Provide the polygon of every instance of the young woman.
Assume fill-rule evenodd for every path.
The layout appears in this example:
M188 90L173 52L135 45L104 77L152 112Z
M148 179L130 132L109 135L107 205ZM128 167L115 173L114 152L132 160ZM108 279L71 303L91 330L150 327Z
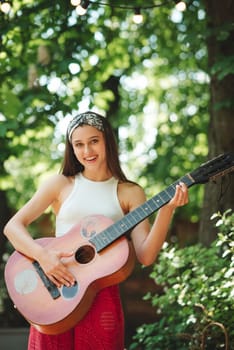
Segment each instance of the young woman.
M63 285L70 286L75 283L75 278L66 267L65 261L75 253L70 251L44 248L35 241L28 232L27 227L44 212L50 205L56 216L56 236L64 235L85 216L100 214L111 218L114 222L144 203L146 199L143 189L138 185L128 180L121 169L118 156L118 151L113 132L107 119L91 111L77 115L68 126L64 161L61 174L54 175L44 183L25 206L18 211L5 227L4 232L16 250L38 261L47 277L59 287ZM79 321L75 327L61 334L55 335L42 334L31 325L30 332L28 350L124 350L124 321L118 286L114 285L103 289L99 291L91 307L83 319ZM182 183L176 186L175 194L169 203L160 209L151 229L148 220L141 221L131 232L131 239L137 258L142 265L149 265L153 263L165 239L175 208L188 203L188 191L186 185Z

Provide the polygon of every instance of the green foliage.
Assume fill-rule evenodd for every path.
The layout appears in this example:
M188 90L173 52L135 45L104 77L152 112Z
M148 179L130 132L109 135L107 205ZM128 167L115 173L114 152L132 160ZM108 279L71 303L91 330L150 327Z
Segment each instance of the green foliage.
M137 331L130 349L155 350L203 350L234 349L234 309L233 305L234 271L233 239L234 235L234 213L230 209L222 215L220 213L213 216L217 220L216 225L219 231L217 240L208 248L204 247L199 244L181 249L165 245L160 255L158 261L154 266L151 276L162 289L154 295L149 294L145 296L146 301L150 299L155 310L155 315L160 320L153 324L143 324ZM229 340L230 348L226 345Z
M215 219L217 220L216 225L219 229L218 237L217 246L219 246L222 251L222 257L226 257L230 259L231 261L231 266L234 267L234 217L233 213L231 216L231 209L226 211L223 215L221 213L217 213L213 215L211 219Z
M197 79L198 74L206 71L206 53L204 37L205 29L205 18L199 19L198 13L203 11L203 5L194 0L188 6L188 10L175 21L175 5L173 1L159 8L153 8L144 12L144 23L138 26L132 22L132 11L97 5L93 2L85 16L78 16L70 2L66 0L51 1L43 0L13 0L10 15L0 14L1 39L0 44L0 142L1 146L0 159L0 187L7 193L8 205L13 213L31 197L42 178L59 169L64 139L64 130L58 130L58 123L80 110L94 107L107 115L121 139L120 148L122 164L131 178L143 184L150 194L165 187L173 176L183 175L195 158L187 157L187 149L196 149L197 163L207 154L207 143L205 133L207 126L207 92L208 82ZM188 106L200 103L195 115L187 115ZM194 194L196 210L191 209L194 215L201 202L201 195ZM143 0L133 0L138 6L146 5ZM181 134L189 135L189 138L180 138ZM125 137L121 134L120 128L124 129ZM177 119L170 118L176 113ZM4 251L9 252L8 244Z

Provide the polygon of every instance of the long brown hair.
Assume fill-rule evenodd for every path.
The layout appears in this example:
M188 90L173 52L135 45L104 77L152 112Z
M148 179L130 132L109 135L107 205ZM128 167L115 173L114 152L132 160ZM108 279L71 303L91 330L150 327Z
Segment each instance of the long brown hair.
M108 168L112 174L117 179L122 182L127 182L129 181L121 168L119 159L118 148L114 133L112 128L108 120L104 117L96 113L95 113L102 121L104 131L103 132L105 143L107 163ZM83 165L78 161L73 151L73 148L69 140L67 134L66 138L66 142L65 149L64 158L61 169L61 173L66 176L74 176L83 171L84 169Z

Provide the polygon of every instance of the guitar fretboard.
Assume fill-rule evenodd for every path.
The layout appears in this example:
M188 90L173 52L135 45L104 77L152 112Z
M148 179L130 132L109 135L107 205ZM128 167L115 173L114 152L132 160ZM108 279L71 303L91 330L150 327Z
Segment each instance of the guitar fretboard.
M127 233L131 230L138 224L145 219L155 212L171 200L175 194L176 186L179 182L184 182L190 188L195 182L189 174L184 176L161 192L150 199L140 206L135 209L113 224L106 229L102 231L94 236L89 240L96 248L97 252L99 252L108 246L116 240Z

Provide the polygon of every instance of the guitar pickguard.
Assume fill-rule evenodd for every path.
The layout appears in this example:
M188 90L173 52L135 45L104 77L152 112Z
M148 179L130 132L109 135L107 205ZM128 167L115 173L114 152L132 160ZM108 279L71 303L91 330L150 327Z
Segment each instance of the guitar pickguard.
M73 299L79 292L79 286L77 282L76 281L74 285L69 287L63 286L62 287L60 291L61 291L62 298L63 296L64 298L65 299Z

